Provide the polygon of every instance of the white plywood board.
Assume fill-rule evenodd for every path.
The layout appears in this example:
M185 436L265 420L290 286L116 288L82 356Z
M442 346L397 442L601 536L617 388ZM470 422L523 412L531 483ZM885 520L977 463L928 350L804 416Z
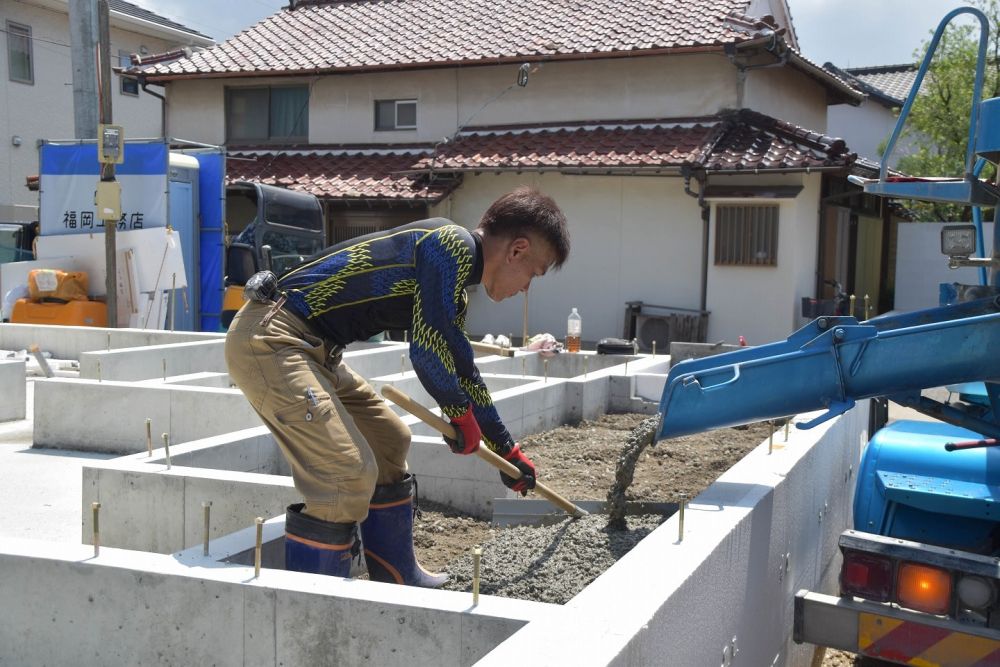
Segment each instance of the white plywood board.
M116 234L116 250L120 253L132 249L135 255L139 292L146 292L169 289L176 274L176 287L181 288L187 286L180 236L167 228L151 228L142 230L120 231ZM75 270L87 271L91 296L105 295L105 234L77 234L57 236L42 236L37 239L37 255L39 259L59 257L73 257L77 263Z

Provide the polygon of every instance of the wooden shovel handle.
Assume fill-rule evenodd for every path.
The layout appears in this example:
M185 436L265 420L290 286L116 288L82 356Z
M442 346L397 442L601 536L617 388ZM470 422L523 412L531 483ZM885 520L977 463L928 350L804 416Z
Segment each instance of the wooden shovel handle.
M403 392L390 385L384 385L381 390L384 397L411 413L425 423L449 438L455 439L456 435L454 427L450 423L416 402ZM577 506L546 486L536 479L535 491L574 517L581 517L589 513ZM501 457L485 446L481 446L475 451L478 456L511 477L517 479L522 476L520 469Z

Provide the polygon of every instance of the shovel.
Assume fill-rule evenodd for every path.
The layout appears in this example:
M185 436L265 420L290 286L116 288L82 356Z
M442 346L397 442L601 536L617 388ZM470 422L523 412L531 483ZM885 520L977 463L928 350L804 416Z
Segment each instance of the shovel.
M384 385L381 390L384 397L401 407L420 419L425 423L449 438L455 439L456 435L454 427L448 422L413 400L403 392L390 385ZM577 519L589 513L555 492L536 479L535 491ZM507 475L516 479L520 478L522 474L518 468L495 453L485 446L481 446L475 451L478 456L500 470Z

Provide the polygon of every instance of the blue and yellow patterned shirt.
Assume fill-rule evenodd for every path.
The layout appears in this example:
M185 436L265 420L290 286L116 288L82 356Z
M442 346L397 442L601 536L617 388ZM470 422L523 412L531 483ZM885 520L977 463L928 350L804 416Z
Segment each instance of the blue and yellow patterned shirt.
M277 284L287 297L286 307L309 323L319 335L338 346L366 339L386 329L410 329L410 359L419 380L448 416L458 416L470 402L488 447L504 455L512 444L512 438L500 419L474 361L474 354L464 330L468 299L465 288L481 281L483 266L481 240L466 229L443 218L435 218L348 240L327 249L282 275Z

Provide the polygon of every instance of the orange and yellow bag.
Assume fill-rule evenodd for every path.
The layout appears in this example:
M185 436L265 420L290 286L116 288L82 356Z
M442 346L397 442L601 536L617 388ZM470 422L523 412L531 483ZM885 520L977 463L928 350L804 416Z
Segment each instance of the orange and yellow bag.
M30 300L36 302L65 302L88 299L88 275L84 272L70 272L54 269L33 269L28 272L28 288Z

